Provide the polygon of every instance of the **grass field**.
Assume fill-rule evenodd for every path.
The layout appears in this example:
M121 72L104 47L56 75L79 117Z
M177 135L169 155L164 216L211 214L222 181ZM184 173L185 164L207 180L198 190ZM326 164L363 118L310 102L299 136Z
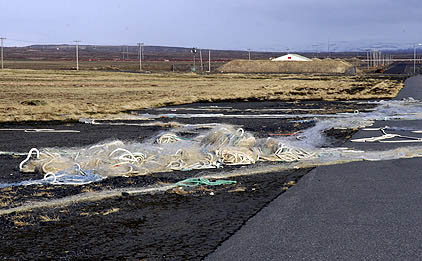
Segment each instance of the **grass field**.
M36 120L76 120L83 117L106 118L123 116L121 111L197 102L232 100L337 100L391 98L396 96L398 92L403 86L402 80L374 77L362 75L352 76L294 75L268 74L214 74L204 75L189 73L159 73L147 74L118 72L82 71L26 70L6 69L0 71L0 118L2 122Z
M72 60L41 60L39 61L35 60L13 61L7 60L4 65L6 69L26 69L37 70L41 69L50 70L69 70L76 69L76 62ZM81 70L119 71L133 71L135 72L139 70L139 61L134 60L130 61L126 61L118 60L114 61L106 60L94 60L90 61L84 60L79 61L79 66ZM193 66L193 61L142 61L142 69L146 71L152 71L156 72L158 71L173 72L171 71L180 72L190 72ZM211 64L211 70L214 71L220 66L224 64L224 62L214 61ZM203 66L204 71L208 70L208 63L204 61ZM198 72L201 68L198 61L195 66Z

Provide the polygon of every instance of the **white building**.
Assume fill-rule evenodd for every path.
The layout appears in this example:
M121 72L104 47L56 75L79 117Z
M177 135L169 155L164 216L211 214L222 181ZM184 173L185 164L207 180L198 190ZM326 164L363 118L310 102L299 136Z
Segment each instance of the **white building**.
M286 55L275 58L270 61L312 61L312 60L306 57L296 54L286 54Z

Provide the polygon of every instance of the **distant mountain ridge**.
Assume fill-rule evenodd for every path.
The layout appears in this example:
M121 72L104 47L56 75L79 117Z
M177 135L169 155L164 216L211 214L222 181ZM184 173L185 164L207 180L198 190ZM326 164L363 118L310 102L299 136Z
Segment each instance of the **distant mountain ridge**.
M147 45L143 47L143 60L155 61L178 60L185 60L189 61L193 60L194 56L197 61L202 56L203 61L208 60L209 50L211 54L211 60L229 61L235 59L249 59L249 51L243 50L219 50L197 49L195 54L191 53L192 48L184 47L158 46L153 46ZM75 58L75 45L67 44L37 44L21 47L5 47L5 58L13 60L70 60ZM79 56L81 60L135 60L139 59L139 47L126 45L82 45L79 45ZM367 49L353 52L295 52L310 58L322 58L326 57L343 58L358 57L365 58ZM286 54L286 52L273 52L255 51L251 50L250 55L252 60L265 60ZM405 49L403 50L394 50L388 51L389 53L409 55L413 54L413 49Z

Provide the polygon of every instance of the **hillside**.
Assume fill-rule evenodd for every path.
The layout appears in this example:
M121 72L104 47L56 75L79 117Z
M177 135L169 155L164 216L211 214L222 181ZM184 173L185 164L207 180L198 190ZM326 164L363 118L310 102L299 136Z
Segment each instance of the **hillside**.
M5 59L18 61L21 60L43 60L47 61L58 60L73 60L75 56L75 45L59 44L61 45L33 45L22 47L6 47L4 51ZM92 45L79 45L79 56L80 60L135 60L139 59L139 50L138 46L132 46ZM193 55L190 48L183 47L151 46L143 46L143 59L149 61L161 61L165 60L176 61L192 61ZM227 61L235 59L248 59L249 55L247 50L211 50L211 60ZM251 51L251 60L266 60L273 57L277 57L286 54L283 52L275 52ZM330 54L332 56L345 58L358 56L365 57L365 53L348 52L340 53ZM325 53L300 53L305 56L312 57L325 57L329 55ZM208 49L203 49L202 54L204 61L208 59ZM195 58L199 61L199 48Z

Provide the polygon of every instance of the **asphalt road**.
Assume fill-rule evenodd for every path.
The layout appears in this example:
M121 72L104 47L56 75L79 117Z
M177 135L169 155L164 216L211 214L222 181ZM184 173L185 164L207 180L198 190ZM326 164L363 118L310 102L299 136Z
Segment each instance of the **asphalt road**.
M418 260L422 255L422 211L420 204L422 197L422 178L420 174L421 158L384 161L371 161L357 162L340 165L318 167L302 178L298 185L277 198L250 220L235 234L221 245L215 252L208 256L206 260L331 260L335 259L358 260ZM397 98L411 97L422 100L422 75L407 80L406 85ZM344 145L365 150L379 150L397 148L404 143L387 144L383 143L353 143L349 142ZM409 127L422 129L422 121L381 121L374 126ZM361 130L351 138L376 136ZM418 145L418 143L409 143L407 145Z
M395 63L388 69L383 73L388 74L406 74L410 75L413 74L414 70L415 70L417 74L420 74L422 70L421 64L416 64L416 65L415 69L413 63Z
M410 64L404 63L394 63L390 68L385 71L386 74L406 74L408 70L407 68L411 65Z

